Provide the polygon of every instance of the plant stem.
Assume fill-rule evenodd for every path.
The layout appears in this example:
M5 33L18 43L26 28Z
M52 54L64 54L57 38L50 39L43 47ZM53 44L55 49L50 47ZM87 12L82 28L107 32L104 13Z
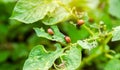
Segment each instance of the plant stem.
M91 28L89 28L85 25L82 26L93 36L94 36L94 34L92 30L89 29Z
M105 41L105 44L107 44L110 40L112 37L112 32L110 32L106 35L108 36Z
M114 58L112 55L106 53L105 55L106 57L111 59Z

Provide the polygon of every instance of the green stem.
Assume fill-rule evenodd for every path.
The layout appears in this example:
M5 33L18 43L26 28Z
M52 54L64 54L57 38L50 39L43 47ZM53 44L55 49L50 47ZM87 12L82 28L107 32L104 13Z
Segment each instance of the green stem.
M107 53L105 55L106 57L111 59L114 58L113 56Z
M92 30L90 30L90 28L85 25L82 26L93 36L94 36L94 34Z
M112 37L112 32L110 32L106 35L108 36L105 41L104 43L107 44L110 40Z
M57 67L55 63L53 64L55 69L58 70L60 69L58 68Z

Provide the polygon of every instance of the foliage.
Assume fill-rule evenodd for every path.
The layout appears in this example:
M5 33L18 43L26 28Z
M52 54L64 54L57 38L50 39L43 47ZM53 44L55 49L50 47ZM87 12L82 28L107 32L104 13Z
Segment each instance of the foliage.
M7 70L9 67L9 70L22 70L20 69L27 70L114 70L112 69L119 70L120 68L120 51L120 43L119 45L120 39L120 18L119 7L120 3L119 0L65 0L1 0L0 3L0 9L2 10L0 13L0 47L0 65L1 63L0 69L3 70ZM53 33L52 34L47 31L47 29L51 29ZM79 20L83 20L82 24L80 24ZM64 38L67 36L69 39Z

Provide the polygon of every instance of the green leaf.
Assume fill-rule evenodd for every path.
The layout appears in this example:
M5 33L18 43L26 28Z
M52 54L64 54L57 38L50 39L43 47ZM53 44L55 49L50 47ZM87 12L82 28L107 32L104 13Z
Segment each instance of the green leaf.
M22 22L27 23L33 23L44 18L48 12L51 12L55 10L55 8L59 5L55 2L57 1L51 0L19 0L16 5L14 9L13 13L11 17L13 19L15 19Z
M120 26L119 26L115 28L114 28L112 41L116 41L120 40Z
M29 57L26 61L24 65L23 70L48 70L53 64L56 59L62 54L63 50L61 48L60 44L58 44L54 45L58 48L56 49L58 50L51 52L46 51L42 45L37 45L39 46L34 47L30 53Z
M54 35L51 35L46 32L45 31L43 28L38 29L40 28L34 28L35 32L36 32L38 37L42 37L50 40L59 42L63 44L66 44L66 41L64 40L64 36L59 30L57 26L51 26L52 30L54 31Z
M61 58L65 64L63 68L62 66L62 70L75 70L80 66L82 54L81 56L81 48L79 48L75 46L71 46L70 50L67 50Z
M38 37L42 37L47 39L52 40L52 36L45 32L46 31L42 28L34 28L35 32L36 32Z
M62 7L58 7L56 10L49 14L43 19L43 23L46 25L51 25L56 24L65 20L67 20L70 15L70 13L69 12L65 10L66 9Z
M86 41L78 40L77 44L78 42L78 46L79 44L83 49L87 49L90 50L98 45L97 41L94 41L90 42Z
M120 19L120 0L109 0L109 12L111 15L116 17Z
M104 70L120 70L120 60L118 59L113 59L109 61L105 67Z
M7 51L0 51L0 62L4 62L9 56L9 53L11 52Z
M51 26L51 27L53 30L54 31L53 40L60 42L64 44L66 44L66 41L64 39L65 36L60 32L57 26Z

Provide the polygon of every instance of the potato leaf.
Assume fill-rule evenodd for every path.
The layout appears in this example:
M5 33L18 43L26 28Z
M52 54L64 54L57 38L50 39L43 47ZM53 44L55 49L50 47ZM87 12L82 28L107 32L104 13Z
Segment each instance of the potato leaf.
M48 70L53 64L56 59L62 54L63 50L61 48L60 44L58 44L54 45L58 48L57 49L56 51L49 52L45 50L44 46L40 45L37 46L33 48L31 52L30 53L29 57L28 58L25 62L23 69L24 70Z
M119 26L115 28L114 28L112 41L116 41L120 40L120 26Z
M90 50L98 45L97 41L88 42L86 41L78 40L78 42L77 42L83 49L87 49Z
M42 37L50 40L59 42L63 44L66 44L66 41L64 40L64 36L59 30L57 26L51 26L52 29L54 33L54 35L50 35L46 32L45 31L43 28L34 28L35 32L36 32L38 37Z
M105 70L120 70L120 60L119 59L115 59L115 58L111 60L106 64L106 65L104 69Z
M116 17L120 19L120 8L119 10L120 6L120 0L109 0L109 12L111 15Z
M69 16L70 18L70 13L67 11L62 7L58 7L56 10L49 14L43 19L43 23L46 25L51 25L56 24L63 21L68 19Z
M67 50L61 58L65 64L62 68L62 70L75 70L80 66L82 54L81 56L81 48L79 48L76 46L71 46L70 50Z
M26 23L30 24L28 23L33 23L44 18L48 12L51 12L55 10L55 8L59 5L55 2L57 1L51 0L19 0L16 5L13 11L13 13L11 17L13 19L15 19L22 22Z

